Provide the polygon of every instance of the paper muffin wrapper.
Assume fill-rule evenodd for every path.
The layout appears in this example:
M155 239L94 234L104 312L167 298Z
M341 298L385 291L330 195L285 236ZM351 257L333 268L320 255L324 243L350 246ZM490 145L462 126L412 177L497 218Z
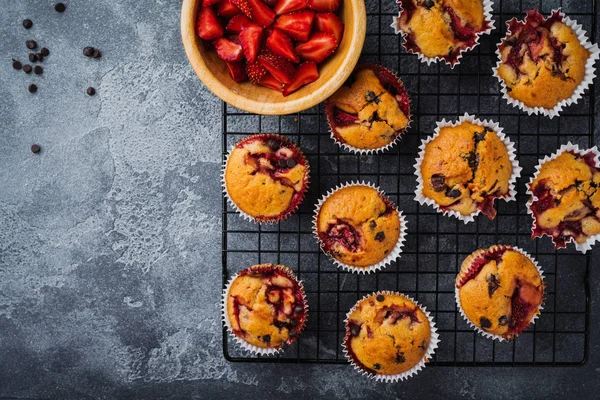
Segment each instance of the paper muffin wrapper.
M401 141L403 136L407 133L413 121L413 114L411 111L412 101L404 84L404 83L396 73L389 69L377 64L360 64L355 69L353 73L364 67L375 66L384 70L390 74L399 82L406 93L408 98L409 109L408 122L405 128L399 132L394 140L386 145L375 149L364 149L355 147L341 141L335 135L332 123L333 118L332 109L330 110L326 102L325 112L329 128L330 137L337 145L350 152L356 154L365 155L382 153L390 149Z
M531 208L532 203L538 199L533 193L531 189L533 182L539 175L542 165L547 162L555 159L563 153L567 151L577 153L581 155L591 152L595 155L594 158L595 165L600 169L600 152L596 146L586 150L581 150L578 145L569 142L566 144L561 146L555 153L538 160L538 164L536 166L536 170L527 185L527 189L526 194L529 194L529 199L526 205L527 211L533 220L531 232L533 238L536 225L536 218ZM584 254L591 249L595 242L600 242L600 233L588 237L586 241L580 244L572 237L564 244L573 243L576 249ZM550 236L545 233L541 236L536 237Z
M491 120L480 120L466 113L455 122L447 121L443 118L441 122L436 123L436 127L432 136L422 140L418 157L414 166L417 178L417 188L415 192L415 198L421 205L426 204L433 207L437 211L445 215L449 215L457 218L466 224L473 221L476 216L480 214L482 210L478 209L473 213L466 216L457 211L448 209L444 210L432 199L423 195L424 182L420 168L424 157L427 144L437 137L440 133L441 128L458 126L463 122L469 122L474 124L492 129L505 145L512 167L512 173L508 183L509 193L503 196L494 199L503 199L506 201L515 201L517 193L516 186L516 181L521 175L522 168L520 167L516 158L516 151L513 142L503 132L503 128L500 127L498 123Z
M265 264L258 264L240 271L231 277L222 292L221 305L222 320L230 336L244 351L253 355L274 355L283 351L284 346L293 344L298 339L305 327L308 319L308 304L304 288L302 281L297 278L289 268L281 265L271 264L271 266L286 274L289 278L298 283L304 304L304 317L301 323L296 327L297 331L297 336L288 342L284 342L280 347L271 347L267 348L259 347L248 342L234 334L227 310L227 300L230 288L236 278L238 278L244 272L260 266L262 269Z
M539 273L544 291L542 295L542 302L538 307L537 311L530 320L527 326L523 328L523 330L516 332L511 337L507 338L503 336L490 333L476 326L466 315L462 307L459 294L459 289L455 284L455 299L459 313L472 328L483 336L490 339L502 342L518 336L524 330L532 326L539 317L540 314L543 309L546 284L544 279L543 270L538 263L530 254L518 247L507 245L496 245L489 248L488 250L497 247L514 250L522 254L531 261ZM459 273L463 272L461 266L461 270ZM468 273L468 270L464 271Z
M365 296L357 302L347 313L344 325L346 330L351 315L356 309L361 302L370 297L380 295L397 295L409 300L418 306L424 313L429 321L430 329L430 340L423 359L417 364L407 371L397 374L375 374L369 371L364 370L353 358L348 351L347 335L345 333L343 344L343 351L345 356L356 371L368 377L377 381L388 382L396 382L405 380L415 375L425 367L427 362L431 359L435 352L440 341L433 317L427 309L411 297L402 293L390 291L379 291Z
M232 146L230 148L221 169L221 181L222 191L227 200L228 204L239 214L246 220L256 223L261 223L274 224L283 221L295 212L303 201L308 189L310 181L310 166L299 146L284 136L276 134L266 133L268 134L257 134L248 136L242 139ZM304 184L301 192L302 199L293 207L276 217L270 218L254 217L241 210L233 200L228 191L225 176L228 162L232 152L236 147L240 143L256 137L265 139L274 138L283 141L298 152L306 166L306 175Z
M409 53L417 54L420 61L427 64L428 66L432 63L436 63L441 60L443 61L453 69L455 66L460 64L463 53L470 51L479 45L480 37L485 34L490 34L495 27L493 17L492 19L493 1L489 0L483 0L483 6L484 18L488 23L488 29L476 33L475 43L471 46L461 49L454 60L449 61L442 57L437 56L432 58L424 55L420 52L416 52L411 49L407 49L406 45L407 39L407 35L400 27L400 23L399 21L404 10L399 3L399 10L398 16L394 16L391 26L394 30L395 34L401 34L403 39L402 44L403 48Z
M393 261L400 257L404 243L406 239L407 226L407 222L402 213L391 201L379 187L370 183L350 181L339 185L332 189L321 198L316 205L313 220L313 233L317 240L322 251L339 267L349 272L355 272L361 274L367 274L379 270L388 266ZM343 263L335 258L324 250L323 244L320 239L318 233L318 217L321 207L328 198L340 189L346 188L353 186L366 186L374 189L388 201L392 204L394 209L398 212L400 231L398 239L394 247L384 259L377 263L366 267L355 266Z
M577 102L581 99L583 94L593 82L595 76L595 62L600 58L600 50L597 44L592 44L589 40L586 32L577 21L571 19L563 13L561 9L552 10L551 15L558 13L562 18L562 22L573 30L582 46L591 53L586 62L584 78L570 97L561 101L551 109L540 107L530 107L521 101L511 97L508 91L508 87L498 73L498 69L501 64L501 55L499 46L507 40L512 33L508 27L510 22L516 20L516 17L506 22L507 28L506 36L501 40L496 49L496 53L498 60L496 65L493 69L493 74L499 80L503 97L511 105L520 109L529 115L536 114L541 114L551 119L559 115L563 108ZM526 18L518 21L526 21Z

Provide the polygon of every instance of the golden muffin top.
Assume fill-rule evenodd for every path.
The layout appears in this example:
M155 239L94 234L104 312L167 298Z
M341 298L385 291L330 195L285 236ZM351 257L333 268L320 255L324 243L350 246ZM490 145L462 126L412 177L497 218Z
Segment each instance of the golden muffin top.
M348 354L357 365L364 370L373 374L395 375L405 372L416 366L425 358L431 337L431 327L427 316L419 306L411 300L399 294L374 294L359 301L348 317L346 324L345 346Z
M348 265L367 268L384 260L396 245L400 236L400 225L399 214L394 205L373 187L358 184L345 187L336 191L327 198L318 211L316 224L317 232L323 250L337 260Z
M537 314L542 303L544 291L544 285L541 275L532 261L525 255L509 246L492 246L491 248L477 250L465 259L456 280L461 307L468 319L475 325L488 333L506 338L511 338L523 331L529 324L532 318Z

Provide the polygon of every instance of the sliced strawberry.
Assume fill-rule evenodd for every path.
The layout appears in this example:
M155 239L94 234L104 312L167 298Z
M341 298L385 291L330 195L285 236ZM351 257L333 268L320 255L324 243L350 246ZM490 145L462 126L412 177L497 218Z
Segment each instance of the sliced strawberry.
M286 59L280 56L274 54L267 50L263 50L259 56L258 59L268 72L272 74L274 78L281 83L286 84L291 83L295 72L294 67L292 63Z
M274 12L264 3L260 0L247 0L251 10L251 18L253 22L262 27L266 27L272 24L276 16Z
M251 8L248 2L248 0L231 0L232 3L243 13L248 17L251 18Z
M236 82L242 82L246 80L247 79L245 70L244 63L243 61L239 61L237 62L226 62L226 65L228 69L230 75L232 79Z
M262 28L252 23L248 23L242 27L242 29L239 35L240 42L243 49L244 54L248 62L255 62L259 53L261 45L263 30Z
M282 31L278 29L274 29L268 37L266 41L266 45L269 50L273 53L280 56L284 57L289 60L295 63L299 63L299 59L296 53L291 39Z
M258 84L265 75L267 75L267 71L260 62L257 61L252 63L247 63L246 68L246 73L250 81L254 83Z
M282 15L278 18L275 24L275 27L281 29L293 39L303 42L307 41L310 35L312 24L315 14L313 11L307 10L303 10Z
M221 24L218 19L216 14L212 7L203 7L199 13L196 27L196 31L197 35L203 39L208 40L212 40L220 37L224 34L223 28Z
M282 91L282 84L270 74L268 73L260 80L259 84L263 86L267 87L280 92Z
M296 52L302 59L319 63L323 61L333 53L337 47L337 43L334 36L331 34L320 32L316 32L311 36L310 40L305 43L302 43L296 46Z
M344 29L344 25L341 19L336 15L332 13L317 13L315 16L315 30L318 31L331 34L334 36L338 44L340 43L342 38Z
M358 122L358 116L355 114L351 114L347 113L336 107L334 113L334 119L336 126L346 126L354 124Z
M279 0L275 6L274 9L277 15L282 15L282 14L303 9L308 8L308 0Z
M223 0L218 4L217 8L217 12L219 16L226 18L232 18L235 16L240 14L241 12L232 2L231 0Z
M213 5L217 3L222 0L202 0L202 7L207 7Z
M243 51L241 45L227 39L223 38L217 38L213 43L216 50L218 57L227 62L233 62L242 60L243 56Z
M341 4L341 0L308 0L309 6L310 8L319 12L333 12L337 10Z
M261 0L271 8L273 8L276 4L278 0Z
M287 96L301 87L309 83L316 81L319 77L317 66L315 62L304 62L298 66L296 73L291 83L283 86L283 90L282 92L284 96Z
M243 14L239 14L230 19L226 27L226 30L233 33L240 33L244 25L251 23L251 21L248 17Z

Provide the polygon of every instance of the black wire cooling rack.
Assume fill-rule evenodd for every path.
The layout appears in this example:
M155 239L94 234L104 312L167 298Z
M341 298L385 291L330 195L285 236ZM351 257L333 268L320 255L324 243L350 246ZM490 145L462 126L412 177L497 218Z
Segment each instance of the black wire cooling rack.
M577 104L570 106L557 118L530 116L509 105L501 97L497 80L491 73L496 61L495 46L505 34L505 22L515 16L521 18L528 9L537 8L546 15L552 10L562 6L565 13L578 21L592 37L596 27L596 2L528 1L495 1L493 14L496 27L491 35L483 36L477 48L463 55L460 65L452 69L444 64L427 65L402 49L400 36L389 26L399 9L393 0L367 0L367 34L361 61L378 63L397 72L410 92L414 122L400 144L380 155L354 155L341 149L331 140L322 105L297 114L276 117L253 115L223 104L223 156L240 138L255 133L280 133L299 144L311 165L310 190L298 212L277 225L258 225L245 221L223 201L223 284L236 272L257 263L278 263L290 266L304 283L310 309L307 327L297 342L275 357L252 356L241 351L223 329L223 347L225 358L231 361L244 362L346 363L342 348L345 315L355 302L364 295L379 290L393 290L408 294L432 311L442 340L429 366L495 366L502 365L555 366L579 365L586 362L588 355L590 296L588 277L591 263L590 256L578 253L571 247L556 252L548 238L532 240L530 236L531 218L527 215L525 187L539 159L570 141L586 148L593 145L594 119L594 87ZM419 205L414 199L416 181L413 167L421 140L433 133L436 121L443 118L455 120L465 112L499 122L516 146L523 176L518 180L518 202L497 201L498 216L492 221L481 215L467 225L456 219L438 214L431 207ZM498 243L517 245L533 255L544 269L547 286L544 308L537 322L513 341L501 343L484 338L470 328L457 311L454 298L454 278L464 258L474 250ZM311 232L312 211L319 197L340 183L363 180L380 186L407 216L408 234L401 258L386 269L366 276L340 271L320 250Z

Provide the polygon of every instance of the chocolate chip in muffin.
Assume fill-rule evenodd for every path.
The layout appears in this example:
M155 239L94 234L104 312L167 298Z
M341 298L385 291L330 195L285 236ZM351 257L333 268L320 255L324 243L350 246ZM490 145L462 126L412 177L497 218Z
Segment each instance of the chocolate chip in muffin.
M487 132L485 129L483 132L474 132L474 141L476 145L477 143L485 140Z
M370 91L368 91L365 96L365 101L366 99L367 103L371 103L374 102L375 104L379 104L380 102L380 98L374 92Z
M499 322L498 322L500 326L504 326L508 324L508 319L506 315L504 315L499 318Z
M484 317L481 317L480 320L480 326L484 329L490 328L492 325L490 320Z
M432 0L424 0L423 2L423 6L427 8L428 10L432 8L434 6L435 2Z
M267 142L267 145L271 151L276 151L280 148L279 141L275 139L269 139Z
M435 192L441 192L445 190L446 189L445 180L445 176L441 174L435 174L431 176L430 181L432 185Z
M403 352L398 352L395 358L395 362L399 364L404 363L406 361Z
M377 225L375 220L371 220L369 224L370 229L373 230L374 230L374 229Z
M460 197L461 193L461 191L457 189L451 189L446 192L446 196L450 198L456 198Z
M271 336L269 335L265 335L263 336L262 336L261 340L265 342L265 343L269 343L271 340Z
M379 242L381 242L385 240L385 234L382 230L375 235L375 240Z
M361 328L360 327L359 325L351 324L350 327L350 332L352 337L357 337L360 333Z
M381 368L381 365L379 363L375 363L373 366L373 369L378 370L382 369Z
M376 297L376 300L379 302L383 302L385 299L384 295L380 294L379 293Z
M287 162L287 167L292 168L295 166L296 166L297 162L293 159L288 159Z
M492 295L500 286L500 282L497 275L495 274L489 274L486 276L486 280L488 284L488 291L489 297L492 297Z
M463 156L463 159L467 162L470 169L474 170L478 167L479 163L479 155L474 152L471 152Z

